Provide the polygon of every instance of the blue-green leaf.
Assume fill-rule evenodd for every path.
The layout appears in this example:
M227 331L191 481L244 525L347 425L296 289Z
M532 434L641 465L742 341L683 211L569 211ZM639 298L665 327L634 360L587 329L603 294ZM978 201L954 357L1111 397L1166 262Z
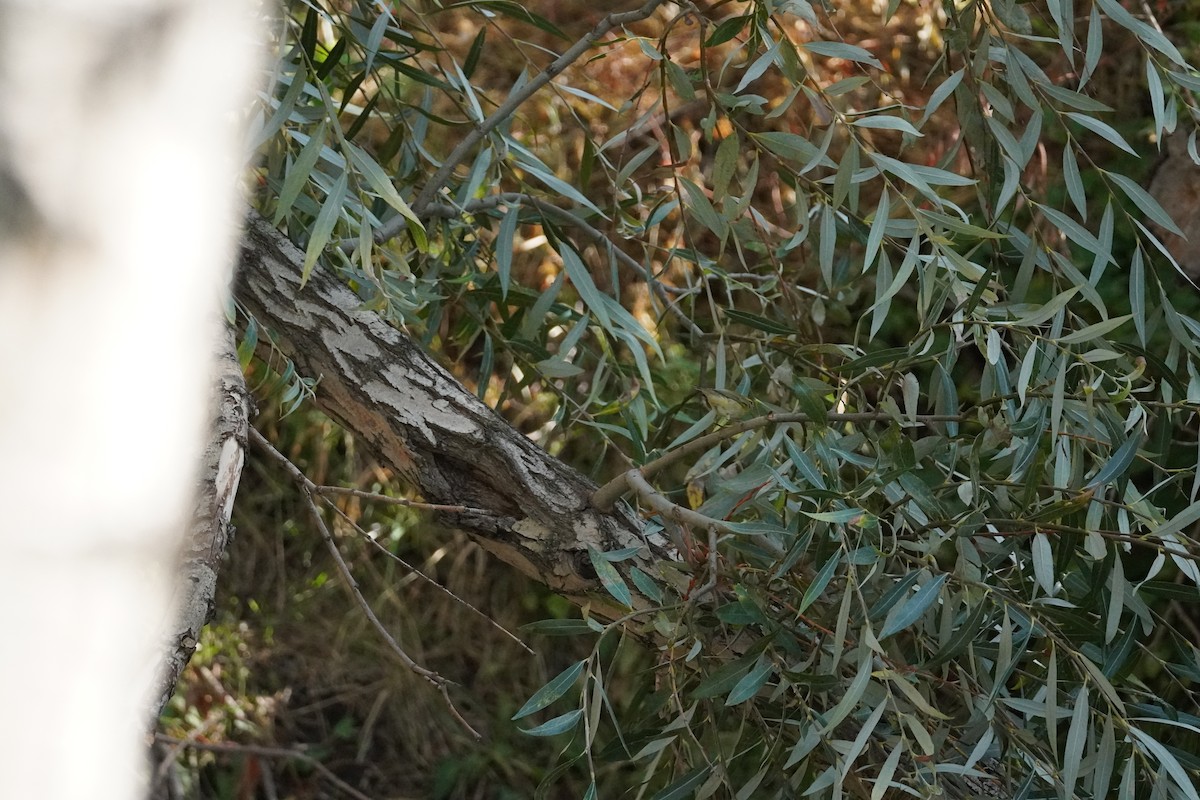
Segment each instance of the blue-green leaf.
M750 699L756 695L758 691L774 672L774 664L764 654L759 660L755 668L742 677L740 681L735 685L726 699L725 706L737 705Z
M842 554L839 549L829 558L802 597L798 610L801 614L821 595L832 579L840 563Z
M1134 432L1112 455L1092 480L1084 488L1091 489L1107 484L1119 476L1123 475L1134 460L1143 438L1141 430Z
M1066 112L1067 116L1082 126L1101 136L1112 144L1132 155L1137 156L1136 152L1117 131L1107 124L1095 118L1079 112Z
M521 729L522 733L532 736L545 737L557 735L570 730L576 725L583 714L583 709L575 709L575 710L554 718L542 724L531 729Z
M560 698L575 684L588 660L584 659L574 664L563 671L534 694L511 719L515 721L541 710L547 707Z
M594 548L589 546L588 550L590 560L603 586L618 602L627 607L632 607L632 594L619 573L610 561L606 560L602 554Z
M880 641L905 629L917 621L933 603L937 601L942 587L945 583L948 576L943 573L921 586L914 596L889 618L877 637Z

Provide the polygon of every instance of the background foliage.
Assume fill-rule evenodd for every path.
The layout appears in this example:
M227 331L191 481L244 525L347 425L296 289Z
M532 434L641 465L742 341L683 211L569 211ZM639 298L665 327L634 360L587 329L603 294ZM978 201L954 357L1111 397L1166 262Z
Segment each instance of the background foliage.
M632 465L677 453L634 502L680 544L681 560L624 581L619 552L594 559L615 600L641 604L623 623L581 622L558 600L483 561L478 549L415 514L345 502L339 528L368 597L420 660L462 682L462 709L490 738L472 745L431 692L388 660L333 581L316 542L266 464L244 486L226 604L163 725L198 741L303 742L343 780L375 796L884 797L992 790L1000 797L1195 797L1200 755L1196 428L1200 327L1189 259L1171 235L1199 211L1145 190L1157 148L1175 131L1179 152L1195 157L1196 91L1187 8L1110 1L811 3L795 0L627 7L473 0L454 4L294 3L278 23L276 72L256 131L258 204L318 263L339 271L373 308L423 341L459 378L542 446L604 483ZM306 412L262 423L313 479L403 493L328 422ZM266 778L295 787L329 785L309 765L196 750L165 768L183 790L249 797ZM414 563L508 629L549 616L515 641L419 578ZM652 512L655 496L712 521L689 529ZM314 389L284 372L286 411ZM712 433L709 446L689 454L679 448ZM1186 156L1167 174L1195 178Z

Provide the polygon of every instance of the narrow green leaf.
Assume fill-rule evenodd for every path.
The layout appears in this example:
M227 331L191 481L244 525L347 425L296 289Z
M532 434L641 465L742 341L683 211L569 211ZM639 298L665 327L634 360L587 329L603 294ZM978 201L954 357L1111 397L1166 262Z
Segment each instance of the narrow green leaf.
M695 796L695 792L707 779L712 770L712 766L706 765L692 770L653 796L650 800L684 800Z
M1074 152L1069 143L1063 150L1063 174L1068 194L1082 219L1087 220L1087 208L1086 195Z
M890 204L890 195L886 187L882 191L874 212L874 216L869 233L865 251L863 269L864 273L869 270L874 263L876 254L879 252L886 230L889 218Z
M824 41L814 41L800 44L802 47L810 52L820 56L843 59L867 64L878 69L883 69L883 65L868 51L861 47L844 42Z
M1091 116L1078 112L1066 112L1067 116L1082 126L1101 136L1115 146L1132 155L1137 156L1136 152L1117 131L1107 124Z
M1053 208L1038 204L1038 209L1046 216L1048 220L1062 231L1071 242L1084 247L1093 253L1101 252L1102 248L1098 240L1080 224L1066 215Z
M839 549L828 559L804 594L798 608L798 613L803 613L824 591L833 577L840 563L842 553Z
M1089 16L1088 29L1084 63L1078 87L1082 89L1090 79L1098 63L1103 52L1103 26L1098 6L1093 3Z
M589 546L588 550L590 560L602 584L612 597L626 607L632 607L632 595L624 580L611 562L605 559L602 554L594 548Z
M1133 463L1144 436L1141 431L1137 430L1118 448L1090 482L1084 488L1091 489L1108 484L1120 476L1124 475L1129 467Z
M402 198L381 166L369 154L347 141L344 145L353 162L372 188L392 207L400 213L409 222L409 231L415 231L414 236L417 240L419 248L425 249L425 233L423 225L407 203Z
M877 638L881 641L907 628L919 620L928 608L939 599L941 589L948 577L944 572L921 586L914 596L904 603L894 615L890 616Z
M486 38L487 27L481 26L471 45L463 64L462 70L467 79L472 76L478 64Z
M277 226L288 213L308 180L324 147L328 124L322 120L300 152L291 168L287 170L283 185L280 190L273 222Z
M1148 538L1159 538L1177 533L1193 524L1200 519L1200 500L1190 505L1167 522L1155 528L1148 534Z
M1008 325L1020 327L1035 327L1044 323L1060 311L1080 290L1078 286L1074 286L1057 295L1042 306L1037 307L1013 320L998 322L994 324Z
M796 134L779 131L768 131L768 132L752 134L752 139L759 142L768 150L778 156L790 162L803 164L811 160L816 159L819 166L835 169L836 165L827 155L822 154L816 146L806 139Z
M1087 342L1104 335L1119 327L1131 319L1133 315L1129 314L1102 321L1085 327L1075 332L1061 337L1056 341L1060 344L1069 345Z
M1191 800L1200 800L1196 785L1175 757L1168 749L1152 736L1139 728L1130 727L1129 732L1159 763L1172 780L1181 791L1183 795Z
M1090 731L1088 687L1086 683L1081 685L1076 696L1075 704L1063 754L1063 768L1062 779L1066 797L1073 797L1084 755L1083 751Z
M758 657L758 653L752 653L741 657L710 672L690 694L695 699L705 699L727 693L756 662Z
M1129 292L1130 302L1139 343L1145 348L1147 341L1145 290L1145 271L1142 251L1139 246L1133 253L1130 262L1129 285Z
M742 15L729 18L720 23L713 31L704 43L706 47L713 47L729 41L744 29L751 19L751 15Z
M754 697L774 672L774 665L771 660L765 656L760 656L758 664L739 681L730 692L725 701L726 706L738 705Z
M873 661L873 651L868 647L863 646L858 671L855 678L837 704L825 717L824 733L831 733L857 706L865 691L870 681Z
M554 175L545 165L522 154L518 153L517 162L523 170L553 190L570 199L581 206L588 208L603 218L608 219L596 204L589 199L577 188Z
M1144 189L1126 176L1118 173L1105 171L1105 174L1117 184L1131 201L1148 217L1163 228L1179 236L1186 236L1183 232L1154 198Z
M663 594L661 589L647 573L636 567L630 568L630 576L635 586L641 594L652 601L657 604L661 604L663 600Z
M341 213L347 189L348 175L344 170L330 191L313 225L302 266L301 286L306 284L318 259L328 242Z
M871 793L870 800L882 800L893 784L892 780L901 757L906 751L903 738L892 746L892 751L888 756L875 779Z
M580 661L564 670L534 694L511 719L515 721L544 709L560 698L575 684L582 672L587 660Z
M575 709L575 710L554 718L542 724L531 729L521 729L522 733L532 736L545 737L554 736L568 731L575 727L583 714L583 709Z
M859 524L871 516L868 512L858 508L851 508L830 512L815 512L801 511L808 517L819 521L838 524L848 524L855 525Z
M608 306L604 301L604 295L596 286L592 278L590 271L579 256L571 246L561 242L558 251L563 261L566 273L587 309L593 313L601 326L608 330L612 331L613 325L608 313Z
M680 182L683 188L686 199L685 207L695 219L716 235L723 243L729 232L728 222L716 210L703 190L693 182L681 177Z
M719 201L727 192L731 180L736 168L741 148L740 136L736 130L732 133L724 137L718 145L712 168L712 188L714 201Z
M960 68L944 81L931 93L921 117L917 125L918 129L922 127L948 97L952 94L963 78L964 69Z
M1150 96L1153 118L1155 122L1155 134L1161 137L1167 127L1166 106L1166 98L1161 78L1152 58L1147 57L1146 63L1147 88Z
M303 92L306 82L303 71L280 77L280 82L288 81L288 88L275 111L262 128L256 132L248 151L257 151L259 147L278 133L291 115L299 98ZM309 16L313 16L316 12L312 12Z
M498 230L493 250L495 255L502 299L507 299L508 290L510 285L515 233L519 217L519 207L513 206L507 209Z
M897 131L917 137L924 136L911 123L900 117L888 115L873 115L875 116L859 117L850 123L857 127L873 129Z
M759 78L776 60L779 54L779 44L776 43L763 52L746 70L741 80L734 90L735 95L739 94L755 80Z

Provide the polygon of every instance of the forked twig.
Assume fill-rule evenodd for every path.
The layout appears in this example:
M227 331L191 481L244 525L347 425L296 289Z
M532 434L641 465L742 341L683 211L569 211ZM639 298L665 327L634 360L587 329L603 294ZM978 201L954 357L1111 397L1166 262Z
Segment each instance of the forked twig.
M449 696L446 686L452 682L434 671L422 666L409 656L377 617L363 595L349 567L342 556L330 531L322 519L313 496L318 493L317 486L305 474L280 452L257 430L250 428L250 440L280 464L302 491L310 517L320 533L350 593L368 620L391 650L408 669L437 687L446 701L452 714L477 741L482 739L482 735L469 725L456 708Z

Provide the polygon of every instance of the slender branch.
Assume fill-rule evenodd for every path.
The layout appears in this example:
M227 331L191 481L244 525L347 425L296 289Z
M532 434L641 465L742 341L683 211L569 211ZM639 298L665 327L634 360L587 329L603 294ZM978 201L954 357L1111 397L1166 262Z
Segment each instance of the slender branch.
M417 216L421 217L453 173L474 147L499 125L509 118L522 104L583 55L602 37L614 28L648 18L665 0L648 0L640 7L632 11L610 14L525 85L515 91L490 115L461 140L423 188L412 207ZM404 217L396 217L376 231L376 242L383 243L396 235L407 225Z
M647 463L637 470L623 473L599 488L593 495L591 500L593 507L601 511L610 510L620 496L630 489L629 477L634 471L647 478L652 477L664 468L694 453L706 450L718 443L746 432L774 424L805 423L814 421L810 415L805 413L773 413L768 414L732 424L688 442ZM857 423L893 420L893 416L883 412L855 412L851 413L829 413L824 420L833 423ZM926 414L907 419L923 425L940 422L964 422L968 417L961 415Z
M399 564L407 571L485 620L492 626L506 636L531 655L536 656L536 652L516 635L486 614L442 584L385 547L354 521L340 508L331 504L331 508L370 545L388 558ZM414 503L415 507L455 511L467 507L444 506ZM398 499L361 492L353 496L385 501ZM347 490L347 493L358 490Z
M738 535L738 531L725 522L675 504L655 489L645 478L640 470L634 469L623 474L626 483L639 497L643 501L659 514L680 524L731 535ZM777 556L784 556L787 552L776 543L764 537L757 537L756 541Z
M716 526L709 526L708 531L708 543L709 547L708 558L708 577L706 583L688 595L688 603L695 603L711 592L715 590L718 585L718 565L717 530Z
M479 515L484 516L495 516L494 512L469 506L427 503L403 498L398 498L353 488L314 484L309 490L316 494L327 495L348 496L386 505L395 505L417 509L438 512Z
M268 758L291 759L299 760L310 766L341 791L357 800L372 800L372 798L356 789L339 778L325 765L299 748L274 747L258 745L228 743L206 742L187 739L180 739L162 734L155 734L155 740L162 744L177 748L187 748L219 753L254 755Z
M302 490L311 519L321 535L350 593L372 626L391 650L408 669L438 687L450 708L452 714L477 741L482 739L482 735L469 725L454 706L445 687L450 681L434 671L422 666L409 656L378 618L360 590L357 582L340 552L332 535L321 516L313 497L318 493L316 485L285 456L273 447L261 433L251 427L249 436L253 442L282 466Z
M714 528L723 533L734 533L725 522L683 507L671 501L655 489L642 475L638 469L627 471L624 476L630 488L653 510L679 524L698 528L703 530Z

